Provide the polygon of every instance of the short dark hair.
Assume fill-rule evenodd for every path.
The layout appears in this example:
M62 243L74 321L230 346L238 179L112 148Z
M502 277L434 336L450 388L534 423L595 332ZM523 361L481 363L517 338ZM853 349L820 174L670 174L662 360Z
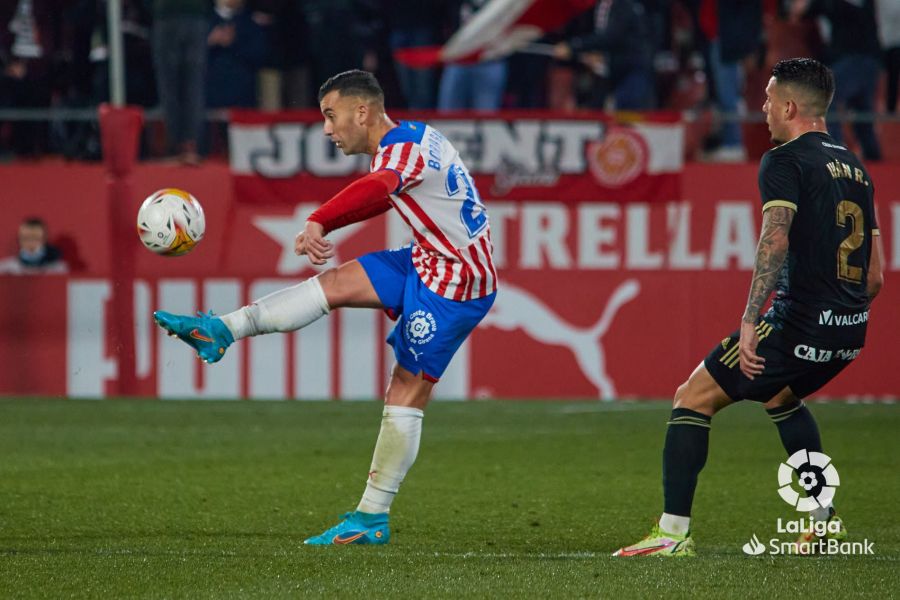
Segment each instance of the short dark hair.
M318 101L321 102L325 95L337 89L341 96L357 96L384 104L384 93L378 81L373 74L362 70L354 69L337 74L331 77L322 84L318 93Z
M810 93L812 101L809 106L816 112L816 116L825 116L833 97L835 88L834 75L830 68L818 61L810 58L793 58L779 61L772 69L772 75L779 84L791 84L797 86Z
M28 217L23 220L21 224L22 225L30 227L40 227L46 232L47 228L44 220L38 217Z

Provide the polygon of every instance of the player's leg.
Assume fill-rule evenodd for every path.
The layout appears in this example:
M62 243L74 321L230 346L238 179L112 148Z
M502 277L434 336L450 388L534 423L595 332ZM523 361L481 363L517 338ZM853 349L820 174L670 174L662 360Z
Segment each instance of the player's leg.
M434 383L395 364L387 391L381 426L369 471L367 485L357 510L369 513L387 513L403 479L416 460L421 436L424 410L430 399Z
M389 516L390 508L403 480L416 459L420 443L424 413L434 384L421 375L416 375L395 364L385 397L385 406L365 489L356 511L345 514L340 523L319 535L307 539L304 543L310 545L357 544L384 544L390 541Z
M307 539L304 543L308 545L357 544L387 544L390 539L389 516L391 505L406 475L416 460L420 443L425 408L430 398L434 383L425 377L424 372L415 374L396 363L385 396L385 403L379 432L368 473L365 490L355 511L346 514L338 524L319 535Z
M664 513L659 523L661 530L680 535L687 535L690 527L690 513L698 476L706 462L711 416L737 399L770 399L774 397L784 400L775 393L784 388L789 373L786 369L780 336L772 325L762 320L756 328L760 341L756 351L767 360L765 372L750 381L739 371L739 332L735 332L715 347L691 376L677 391L664 447L663 470L665 501Z
M817 452L824 452L817 424L812 414L802 399L819 389L846 367L852 361L835 357L827 363L809 364L804 361L794 361L800 374L793 378L790 385L765 404L766 411L778 429L781 440L789 457L798 451ZM842 520L836 513L833 504L829 502L810 511L810 515L814 520L826 522L825 534L820 536L813 531L800 534L794 550L801 553L807 551L812 543L819 539L830 539L844 540L847 535L847 530ZM818 492L815 488L809 492L813 494Z
M388 520L390 508L402 482L417 457L425 407L429 401L433 386L445 370L456 351L492 306L494 296L461 302L444 299L427 289L413 270L407 280L396 326L388 338L397 360L386 394L382 421L364 493L355 511L347 514L339 524L320 535L306 540L306 544L386 543L389 538ZM379 278L375 275L374 280L380 293Z
M812 414L800 398L795 395L790 387L786 387L763 406L777 428L783 445L789 457L801 450L811 452L823 452L818 428ZM822 538L833 537L837 539L846 539L847 532L841 519L836 514L833 506L830 502L811 511L810 515L813 519L823 521L833 521L840 523L838 527L830 530ZM814 542L820 537L813 531L800 534L795 549L808 548L810 543ZM837 533L830 533L837 529Z
M699 474L705 464L708 452L710 424L712 416L736 400L745 398L756 399L763 397L768 400L785 386L785 374L772 353L776 349L770 337L775 329L769 324L762 320L756 327L760 342L756 351L767 359L765 373L749 381L738 369L739 332L734 332L716 345L685 383L677 389L667 431L663 455L664 512L658 524L644 540L619 550L613 555L620 556L693 556L693 541L690 536L691 508Z
M368 475L367 485L357 510L366 513L387 513L402 482L415 460L418 452L425 408L430 398L434 383L395 364L387 390L381 426Z
M300 329L314 322L332 309L346 307L382 308L381 303L365 271L356 259L335 269L331 269L298 284L275 292L255 301L249 305L221 317L235 339L275 332L288 332Z
M777 428L783 445L789 456L802 449L809 451L821 452L822 448L819 431L815 419L803 401L795 395L790 387L786 387L769 401L764 404L767 413Z
M690 519L692 503L699 475L707 459L711 418L715 413L732 403L731 399L710 374L703 362L676 391L664 445L663 460L664 511L657 525L646 538L635 544L619 549L613 556L690 556L694 554L693 541L690 536Z
M164 311L158 311L153 315L157 323L172 335L178 337L196 349L202 360L212 363L220 360L228 346L238 340L246 337L276 332L291 332L307 326L329 313L332 308L351 307L382 308L383 305L363 266L356 259L300 283L275 292L237 310L220 317L209 314L196 317L170 314Z
M702 362L676 391L665 440L663 455L664 512L660 520L660 526L664 531L686 536L689 532L691 508L699 474L705 464L707 458L712 415L733 402L710 374Z

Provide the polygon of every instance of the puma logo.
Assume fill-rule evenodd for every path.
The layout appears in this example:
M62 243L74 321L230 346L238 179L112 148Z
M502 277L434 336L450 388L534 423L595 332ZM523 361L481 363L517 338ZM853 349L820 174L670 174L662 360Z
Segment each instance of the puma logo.
M567 347L571 351L584 375L597 388L600 399L611 400L617 396L614 383L606 371L605 356L602 340L619 309L639 294L641 284L635 279L628 279L613 291L598 321L591 327L581 328L571 324L557 314L531 293L508 283L504 284L497 296L492 309L482 321L482 325L509 331L521 329L531 338L544 344Z

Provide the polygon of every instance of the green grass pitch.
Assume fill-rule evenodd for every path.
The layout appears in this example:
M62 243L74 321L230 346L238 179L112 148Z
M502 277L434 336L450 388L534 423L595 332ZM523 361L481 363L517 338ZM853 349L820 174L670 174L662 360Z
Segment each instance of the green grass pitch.
M661 509L660 457L669 403L616 404L511 402L435 403L427 411L420 455L392 508L392 543L385 547L304 547L301 540L335 523L340 513L354 508L363 488L380 416L379 403L0 400L0 598L542 597L839 598L900 596L899 456L900 405L813 404L825 445L842 477L835 501L853 540L874 540L875 557L746 557L740 548L755 532L763 541L775 536L775 520L798 515L777 496L776 470L784 457L777 433L760 406L747 403L726 410L713 420L709 461L701 477L693 516L697 559L612 559L609 552L646 534Z

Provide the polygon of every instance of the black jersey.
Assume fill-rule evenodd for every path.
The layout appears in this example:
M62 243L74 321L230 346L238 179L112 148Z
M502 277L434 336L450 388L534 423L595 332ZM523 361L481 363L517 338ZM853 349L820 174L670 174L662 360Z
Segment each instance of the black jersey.
M864 343L868 313L867 275L874 234L878 234L874 203L874 187L868 173L854 154L822 132L809 132L765 153L760 164L759 185L764 211L773 206L787 206L795 211L789 234L789 250L777 284L773 307L767 317L785 328L785 333L826 346L861 347Z

